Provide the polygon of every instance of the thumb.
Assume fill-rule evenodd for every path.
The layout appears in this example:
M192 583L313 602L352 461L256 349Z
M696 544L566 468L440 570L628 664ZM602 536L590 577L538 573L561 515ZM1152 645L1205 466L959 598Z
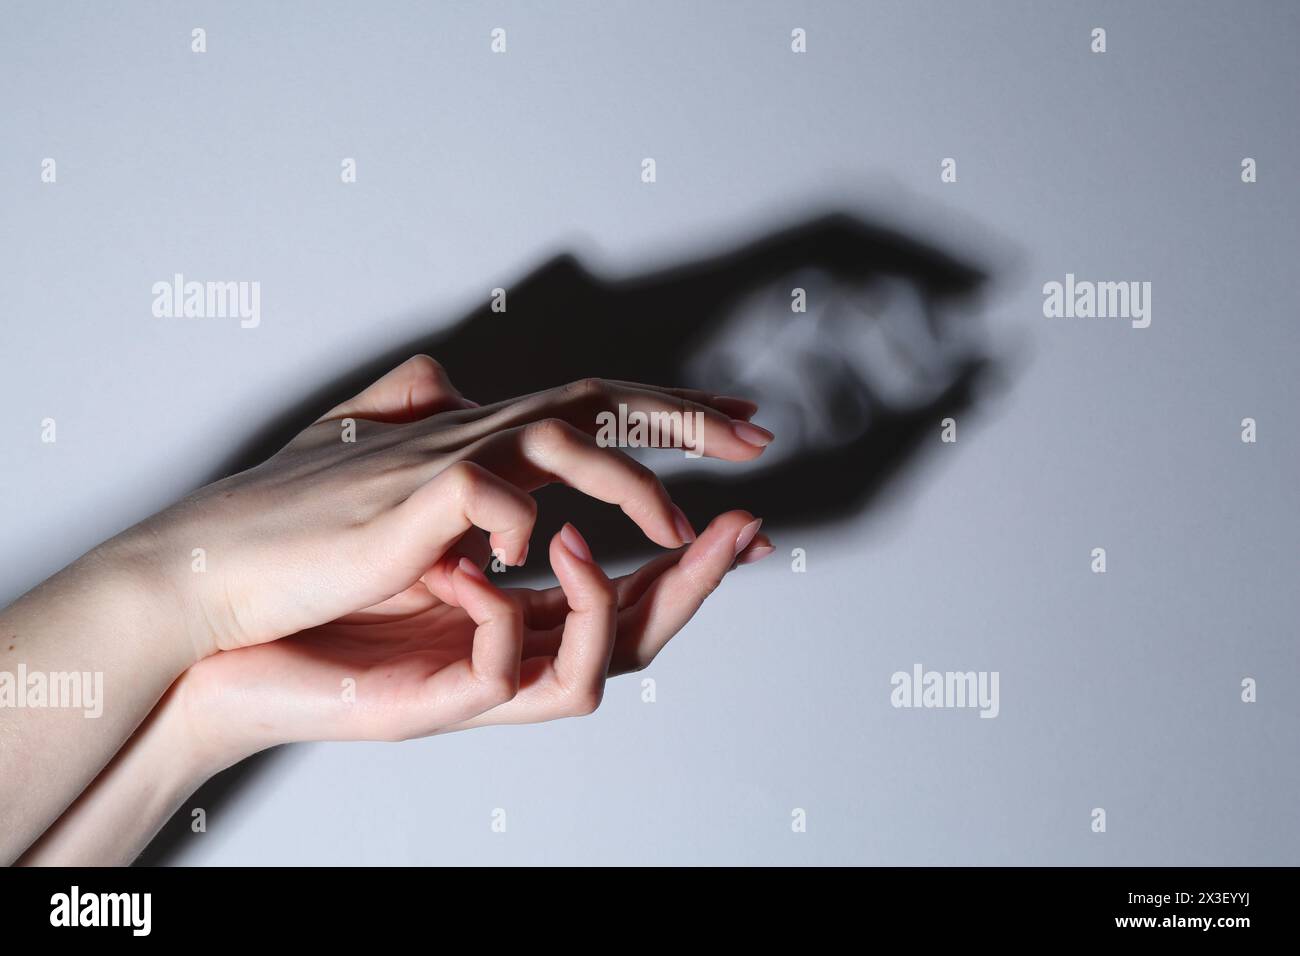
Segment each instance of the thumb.
M352 398L342 403L320 418L318 422L351 417L390 423L412 422L443 411L477 407L477 403L465 399L455 387L443 367L429 355L417 354L390 371Z

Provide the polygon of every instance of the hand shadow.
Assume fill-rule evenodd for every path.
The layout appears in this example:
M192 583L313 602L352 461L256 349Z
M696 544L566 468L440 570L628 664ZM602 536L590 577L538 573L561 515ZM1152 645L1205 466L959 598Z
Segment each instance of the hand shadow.
M848 214L834 213L798 223L712 257L617 281L592 275L572 255L559 255L506 290L505 311L493 311L490 301L440 332L396 346L306 396L238 451L220 474L228 474L265 460L320 414L420 351L436 357L462 393L484 404L589 377L686 386L755 398L761 405L755 420L777 431L777 440L753 466L696 462L664 477L669 492L698 528L722 511L742 507L763 518L766 532L846 521L866 509L925 442L939 442L941 420L970 410L995 363L978 342L976 312L989 273L914 238ZM600 561L630 559L654 548L616 508L554 485L541 491L535 541L547 541L567 519L581 529ZM189 806L204 806L209 814L267 760L265 753L213 777L160 832L136 865L166 864L175 858L189 832ZM528 567L508 577L544 570L547 548L534 546Z

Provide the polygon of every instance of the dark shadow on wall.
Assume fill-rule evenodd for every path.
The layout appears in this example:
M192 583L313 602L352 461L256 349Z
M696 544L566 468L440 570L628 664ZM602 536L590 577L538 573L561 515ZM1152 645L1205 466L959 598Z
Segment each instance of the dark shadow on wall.
M757 398L761 406L756 422L770 425L769 412L780 412L784 425L761 465L690 469L665 478L670 492L698 529L719 512L740 507L764 518L764 530L777 532L846 520L866 509L924 443L938 443L941 419L970 410L995 364L974 333L986 271L900 232L838 212L793 225L718 255L668 269L615 281L591 275L574 256L560 255L508 288L506 312L493 312L489 302L438 333L414 339L358 364L352 372L314 390L231 457L225 475L267 459L325 410L357 392L414 353L425 352L441 361L462 393L485 404L591 376L659 384L683 385ZM555 486L539 492L540 515L534 540L545 541L568 519L583 530L600 560L628 558L652 548L616 509ZM271 756L265 753L210 780L162 830L136 865L166 864L190 835L190 807L204 806L209 820ZM904 375L886 388L863 360L870 353ZM806 291L807 312L793 311L796 287ZM547 548L535 546L530 553L544 561Z

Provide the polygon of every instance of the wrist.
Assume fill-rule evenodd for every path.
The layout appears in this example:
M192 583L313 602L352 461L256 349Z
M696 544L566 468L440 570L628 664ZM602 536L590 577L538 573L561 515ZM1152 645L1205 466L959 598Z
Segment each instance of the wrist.
M96 583L98 590L111 598L118 606L121 615L152 640L156 653L172 665L171 678L177 677L193 664L216 651L216 641L194 580L203 564L192 564L190 552L183 550L160 519L156 516L125 531L94 549L78 563Z
M138 753L134 770L140 778L152 781L160 798L174 809L205 781L223 768L201 734L196 734L180 690L184 679L183 674L157 705L132 742Z
M265 728L261 739L242 716L247 703L232 699L240 692L226 685L222 678L224 671L222 658L240 651L224 651L194 665L177 679L165 701L170 738L180 738L184 761L192 773L205 779L279 742L270 738L269 728Z

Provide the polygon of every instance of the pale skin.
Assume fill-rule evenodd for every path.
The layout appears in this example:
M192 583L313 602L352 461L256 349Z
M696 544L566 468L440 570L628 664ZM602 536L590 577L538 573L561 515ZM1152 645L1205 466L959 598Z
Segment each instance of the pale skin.
M75 710L0 708L0 860L30 864L128 864L192 791L213 773L269 746L301 740L401 740L495 724L536 722L593 712L609 677L645 667L690 618L731 568L763 558L774 550L753 516L739 510L718 515L698 537L653 473L618 449L599 447L593 437L597 413L624 404L631 410L704 413L703 453L739 463L757 458L773 436L750 422L756 406L744 400L679 389L591 380L481 408L461 397L437 362L418 355L321 418L265 464L207 487L101 546L0 612L0 670L103 671L104 716L89 721ZM537 513L531 491L557 480L619 507L664 553L624 579L607 579L577 528L567 524L549 543L548 557L559 586L541 591L498 588L482 570L493 553L506 564L522 564ZM203 548L205 570L195 572L192 554ZM340 438L353 424L356 441Z

